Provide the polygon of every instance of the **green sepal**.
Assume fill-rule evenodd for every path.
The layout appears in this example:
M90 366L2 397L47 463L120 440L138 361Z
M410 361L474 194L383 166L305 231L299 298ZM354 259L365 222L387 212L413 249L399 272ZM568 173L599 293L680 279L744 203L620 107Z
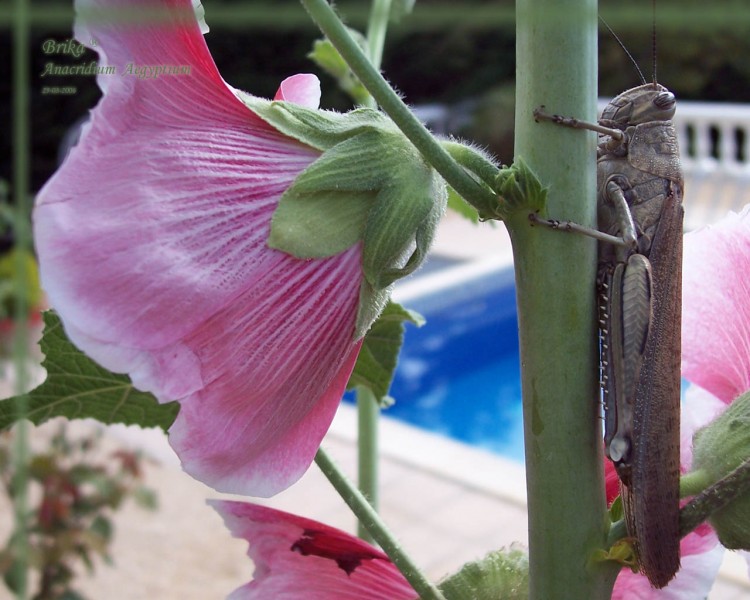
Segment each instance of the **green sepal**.
M490 553L482 559L465 565L456 573L448 577L439 584L439 588L447 600L464 600L470 598L474 600L496 600L500 598L507 600L526 600L529 596L529 567L527 554L521 550L512 548L508 550L497 550Z
M136 390L126 375L114 374L101 367L76 348L67 338L59 318L52 310L43 314L45 326L40 345L45 357L42 363L47 372L47 378L43 383L24 396L11 397L0 401L0 430L7 429L20 419L25 418L38 425L54 417L62 416L71 419L92 418L106 424L118 423L148 427L160 427L166 431L172 424L179 410L178 403L159 404L152 394Z
M384 309L390 298L392 290L392 286L381 289L376 289L365 279L363 279L360 288L360 294L355 329L354 339L359 340L366 334L372 324L378 317Z
M405 154L392 171L394 183L383 187L373 208L369 213L364 235L363 268L365 276L375 289L383 289L412 272L422 263L431 244L440 218L445 210L447 194L443 181L432 169L415 156L410 162Z
M498 196L497 201L490 206L477 207L481 220L493 219L506 220L519 210L537 212L543 209L546 203L547 188L543 187L539 179L520 157L511 166L501 169L496 177L494 189Z
M364 277L368 284L362 287L355 335L357 339L365 333L384 305L393 282L411 273L422 263L433 239L438 222L445 209L447 193L445 183L390 120L375 110L360 109L344 114L311 110L286 102L272 102L241 94L243 100L249 108L281 132L322 151L322 155L304 171L284 193L273 216L268 243L271 247L301 259L332 257L362 240L362 264Z
M307 145L322 151L326 151L341 142L366 131L388 131L403 137L391 120L379 111L367 108L359 108L346 113L308 108L290 102L280 101L273 101L253 96L236 89L237 96L252 112L282 133Z
M359 387L366 387L370 389L382 409L393 403L392 399L387 395L393 378L404 336L405 329L404 324L408 322L420 327L425 323L424 318L416 312L406 309L397 303L389 301L365 336L361 350L347 386L349 390Z
M273 215L271 232L268 239L268 247L282 250L299 258L322 258L332 256L341 252L361 241L367 216L375 200L375 195L370 192L350 192L324 191L303 194L287 190Z
M611 522L616 522L624 518L624 509L621 495L618 495L612 503L609 509L609 514Z
M307 56L322 69L335 79L341 89L357 104L365 104L369 97L369 93L349 67L340 54L328 39L321 39L314 42L312 51ZM366 51L366 40L360 32L347 28L350 35L357 43L363 51Z
M750 392L746 392L730 404L728 408L713 421L695 433L693 437L693 461L692 466L694 471L702 470L707 473L707 480L713 484L725 478L741 465L750 459ZM716 531L722 545L729 549L750 550L750 495L744 494L710 515L709 521Z

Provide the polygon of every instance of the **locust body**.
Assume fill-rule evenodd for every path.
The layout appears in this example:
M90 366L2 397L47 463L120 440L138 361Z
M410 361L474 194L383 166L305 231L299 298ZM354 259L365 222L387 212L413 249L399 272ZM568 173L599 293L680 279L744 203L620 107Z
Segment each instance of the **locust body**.
M604 409L606 454L614 463L619 477L628 533L634 540L640 568L656 588L666 585L679 568L679 449L682 209L683 184L676 134L672 121L675 110L675 98L666 88L653 82L628 90L613 99L603 111L598 126L535 111L536 117L575 127L600 131L597 152L597 208L598 230L611 240L599 242L597 280L600 310L600 361ZM564 225L558 222L546 222L556 228Z

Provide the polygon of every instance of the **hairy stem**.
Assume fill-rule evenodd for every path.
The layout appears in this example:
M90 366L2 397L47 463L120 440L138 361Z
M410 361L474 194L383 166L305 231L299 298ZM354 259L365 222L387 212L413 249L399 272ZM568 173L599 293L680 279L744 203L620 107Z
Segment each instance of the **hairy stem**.
M427 160L454 190L467 201L476 206L485 206L495 201L495 195L479 184L459 165L450 156L435 138L413 114L397 94L373 66L346 29L326 0L301 0L303 5L355 74L381 107Z
M692 531L715 512L723 508L733 501L750 492L750 460L746 460L725 477L704 490L696 496L680 510L680 535L683 537Z
M436 586L430 582L406 553L374 509L369 504L367 500L339 469L325 451L321 447L316 454L315 462L357 517L412 586L422 600L446 600Z

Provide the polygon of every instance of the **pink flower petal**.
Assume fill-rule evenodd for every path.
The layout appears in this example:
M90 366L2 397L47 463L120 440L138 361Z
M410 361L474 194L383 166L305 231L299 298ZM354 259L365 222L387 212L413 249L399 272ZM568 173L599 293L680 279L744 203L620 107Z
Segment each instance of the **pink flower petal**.
M611 600L692 600L702 598L706 598L714 582L722 560L724 548L716 544L712 549L703 553L688 555L683 554L681 559L682 565L681 569L667 587L658 590L651 587L646 578L627 569L621 570L616 581ZM681 551L683 545L690 536L681 543Z
M682 355L682 371L685 378L709 391L727 404L750 388L750 291L746 274L750 271L750 207L746 207L739 215L731 213L719 223L687 234L684 239Z
M292 102L311 109L316 109L319 107L321 94L320 83L318 79L315 75L307 74L298 74L285 79L281 84L273 100L280 100Z
M179 400L183 406L169 436L187 471L222 491L268 496L293 483L306 469L331 421L360 347L352 340L362 274L359 246L325 260L302 261L266 247L271 217L283 191L320 153L278 133L248 110L219 76L188 1L136 2L77 2L77 8L163 7L175 11L175 19L134 24L97 18L89 24L77 21L76 32L82 42L96 41L102 64L116 67L117 73L97 77L105 93L75 149L39 194L33 220L43 286L71 338L81 349L112 371L128 373L138 388L153 392L161 401ZM130 65L188 65L190 73L144 78L126 74ZM295 93L313 86L308 75L294 86Z
M237 589L229 596L229 600L289 600L302 598L309 600L413 600L417 594L384 553L359 539L321 523L266 507L242 502L224 501L208 501L220 514L234 537L246 539L249 543L248 555L255 564L254 580Z
M692 439L696 431L710 422L726 409L727 405L705 390L695 385L690 385L685 392L685 396L682 406L680 422L681 428L680 440L681 446L681 464L683 472L687 472L692 464Z

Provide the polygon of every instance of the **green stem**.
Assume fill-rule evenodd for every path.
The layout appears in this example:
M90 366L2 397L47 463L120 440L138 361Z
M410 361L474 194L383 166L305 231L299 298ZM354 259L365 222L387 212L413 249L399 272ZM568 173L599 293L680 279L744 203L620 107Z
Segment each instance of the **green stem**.
M519 321L529 528L530 598L609 598L619 566L613 563L588 561L595 551L606 548L608 530L603 475L603 447L598 406L595 287L596 243L584 237L530 226L527 214L520 212L507 222L513 245ZM596 134L534 121L532 110L545 104L551 112L595 121L597 92L597 23L596 0L518 0L517 13L516 157L522 157L549 189L546 212L551 218L568 219L591 227L596 221Z
M391 0L373 0L370 14L368 22L367 39L369 59L374 68L380 70L382 63L382 59L385 39L389 21L391 6Z
M708 472L704 470L697 470L681 476L680 481L680 497L683 498L696 495L700 493L713 483Z
M443 140L441 144L451 156L458 163L475 175L491 189L494 189L499 171L498 167L479 151L476 149L457 142Z
M366 499L339 469L321 447L316 454L315 462L360 521L367 529L418 594L421 600L445 600L444 596L426 577L417 567L406 553L374 509L369 504Z
M369 388L363 387L358 387L356 392L358 413L358 484L361 491L376 512L379 503L378 492L378 428L380 409L375 397ZM358 526L358 536L371 543L373 539L364 525L360 522Z
M627 527L624 519L620 519L612 524L608 532L606 547L610 547L616 542L628 536Z
M345 60L353 72L372 95L380 106L428 161L453 189L467 201L478 206L487 206L496 200L495 195L487 190L478 183L459 165L450 156L423 124L418 120L376 69L372 65L336 15L326 0L300 0L310 15Z
M710 515L723 508L733 501L750 492L750 460L746 460L729 474L697 495L686 505L680 510L680 535L684 537L686 535L707 519Z
M357 388L358 428L358 482L359 488L371 505L377 512L379 503L378 492L378 426L380 411L376 398L367 387ZM391 7L391 0L373 0L368 25L367 38L369 61L375 69L380 69ZM363 524L358 522L358 536L371 543L373 539ZM374 109L378 106L371 94L367 105Z
M28 268L24 261L24 254L31 246L28 228L29 200L29 104L28 92L30 88L29 25L28 3L23 0L16 0L15 5L14 42L14 126L13 130L14 154L14 175L13 184L15 211L13 224L17 251L14 324L15 328L14 345L14 359L16 374L16 395L21 399L20 412L25 415L27 409L25 393L27 389L28 332L28 307L26 303L28 285L27 276ZM14 430L14 469L13 496L15 529L13 547L16 560L11 574L17 598L23 600L28 596L28 579L27 570L29 555L27 523L28 505L28 425L26 419L20 419Z

